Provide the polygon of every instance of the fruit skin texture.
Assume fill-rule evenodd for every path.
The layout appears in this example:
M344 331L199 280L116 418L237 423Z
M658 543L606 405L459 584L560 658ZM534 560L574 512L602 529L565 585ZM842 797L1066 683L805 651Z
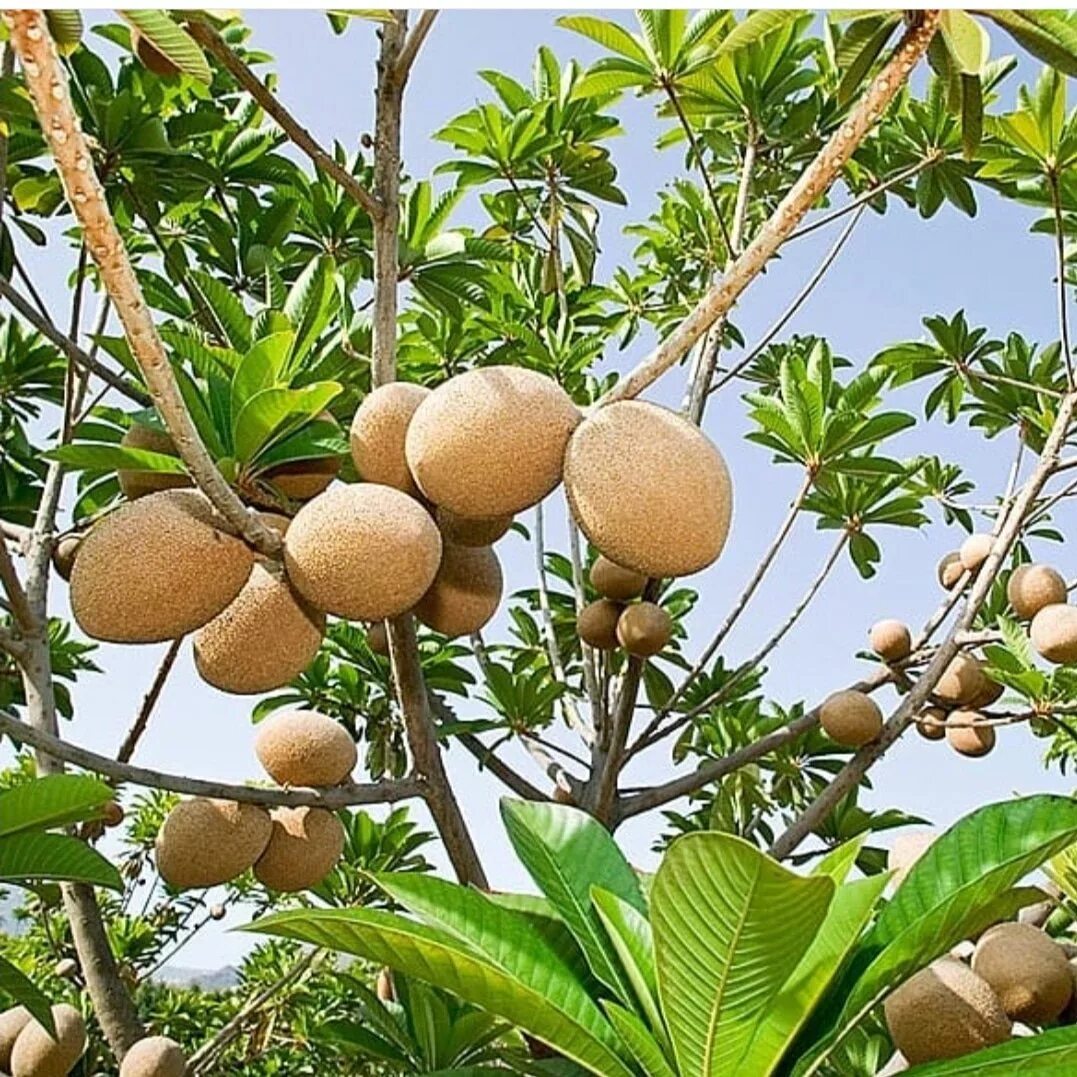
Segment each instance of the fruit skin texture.
M365 483L333 487L306 504L295 517L284 540L285 563L291 584L313 607L351 620L381 620L398 616L416 604L432 583L442 557L442 539L432 519L417 501L391 487Z
M985 981L961 962L945 956L918 972L893 992L883 1003L886 1022L895 1046L912 1065L931 1061L956 1058L1010 1039L1012 1027L996 995Z
M858 748L874 740L882 730L883 716L879 706L866 694L853 690L842 690L832 694L823 703L820 709L820 724L829 737L837 743L846 747Z
M52 1038L36 1020L31 1020L18 1035L11 1053L10 1065L12 1077L66 1077L85 1051L87 1038L84 1020L78 1010L67 1004L59 1004L51 1007L57 1038Z
M358 473L364 481L391 486L414 497L419 491L409 469L405 452L405 441L408 427L416 410L429 397L431 390L423 386L402 382L392 382L375 389L364 398L356 412L350 428L351 455Z
M604 556L599 555L591 567L589 574L591 585L605 598L622 602L630 601L642 595L647 582L646 576L616 564Z
M436 504L464 517L486 517L517 513L538 503L560 483L565 446L582 417L569 396L555 381L530 370L505 366L478 368L452 378L437 387L416 411L406 433L405 451L411 474L423 494Z
M317 654L325 632L325 614L309 606L295 593L282 573L260 563L254 565L247 583L233 602L220 614L196 633L193 644L196 667L203 680L223 691L235 694L256 694L284 686L304 671Z
M187 1073L187 1065L185 1057L178 1043L170 1038L162 1036L151 1036L142 1039L133 1044L124 1057L120 1068L119 1077L184 1077Z
M191 487L193 483L187 475L128 469L118 469L117 478L124 496L131 501L162 490ZM178 457L178 451L172 438L167 432L135 421L125 432L119 444L123 447Z
M1032 1025L1042 1025L1055 1020L1068 1004L1073 994L1073 978L1069 964L1062 949L1040 929L1029 924L1009 922L997 925L983 934L977 944L971 963L972 970L994 989L1008 1017Z
M916 721L916 729L925 739L936 741L945 738L946 734L945 724L948 713L939 707L928 707L923 710Z
M69 581L76 557L82 541L82 534L68 534L59 538L53 547L52 554L53 567L62 580Z
M686 576L704 569L718 559L726 542L731 520L733 499L731 479L721 454L698 428L667 408L637 401L622 401L598 410L581 424L570 440L565 457L565 488L573 517L592 544L615 563L653 578Z
M324 809L308 807L274 809L272 813L272 833L265 851L254 866L254 874L267 888L279 892L295 892L317 886L335 866L344 848L345 836L343 827L336 815Z
M469 547L446 545L438 571L430 587L414 608L415 616L428 627L449 637L456 637L479 631L495 614L502 596L503 576L499 560L491 547Z
M951 712L947 720L946 737L950 746L961 755L972 758L976 758L986 755L994 748L996 741L996 732L994 726L983 724L983 716L975 710L962 709Z
M964 653L960 653L952 659L933 689L933 695L949 705L967 705L984 691L986 679L980 661L974 656Z
M470 518L457 515L440 506L436 509L435 518L445 544L473 547L491 546L506 534L515 519L511 514L490 517Z
M959 551L959 558L963 567L970 572L975 572L986 560L989 555L994 544L994 537L988 534L971 534L962 545Z
M11 1052L18 1035L31 1020L31 1013L24 1007L19 1006L5 1010L0 1014L0 1071L7 1072L10 1067Z
M911 653L911 634L909 628L902 622L892 619L888 619L876 623L870 630L869 637L872 650L887 662L901 661Z
M981 710L996 702L1004 693L1005 687L984 675L982 689L969 701L968 708L974 710Z
M224 525L205 498L194 490L171 490L152 494L123 506L95 525L82 542L70 580L70 599L75 618L84 632L93 638L119 643L144 643L171 640L197 629L217 616L235 599L250 574L254 556L244 542L225 531Z
M1042 657L1055 664L1068 664L1077 662L1077 608L1059 603L1046 606L1035 615L1030 626L1029 634L1032 645Z
M662 607L650 602L641 602L625 607L618 621L616 631L618 641L628 653L640 657L649 657L660 653L669 642L672 634L673 623L671 617Z
M260 723L254 746L258 760L270 776L280 785L318 788L338 785L350 776L357 762L356 745L344 727L329 717L310 711L282 711Z
M383 656L390 656L387 630L383 621L375 621L367 626L366 633L367 644L373 653Z
M1054 604L1064 604L1067 599L1066 581L1059 572L1050 566L1037 564L1025 564L1016 568L1009 578L1007 584L1007 598L1016 615L1023 619L1031 619L1044 607Z
M960 560L960 555L958 551L953 551L945 555L940 561L937 567L937 577L940 584L944 589L949 590L953 588L964 573L964 567Z
M245 872L263 853L269 840L272 826L269 814L258 805L196 797L181 801L169 812L158 834L155 847L157 867L163 879L177 889L203 888L228 882Z
M608 599L600 599L585 606L580 612L577 619L577 632L581 640L599 650L615 650L619 645L617 626L625 607Z
M305 502L323 492L340 472L342 461L338 456L323 457L293 461L278 465L264 472L260 477L266 483L277 493L292 501Z

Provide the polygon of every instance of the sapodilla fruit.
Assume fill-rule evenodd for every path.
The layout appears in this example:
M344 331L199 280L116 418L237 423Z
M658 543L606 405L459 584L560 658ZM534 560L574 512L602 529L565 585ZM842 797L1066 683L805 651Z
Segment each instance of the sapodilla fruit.
M306 502L318 495L328 487L340 472L342 464L340 456L326 456L316 458L292 461L278 465L264 472L261 477L274 491L291 501Z
M83 538L81 534L72 533L61 536L55 543L52 550L52 564L58 575L65 581L69 581L76 557Z
M937 577L940 584L945 590L951 590L963 576L965 570L958 551L953 551L945 555L940 561L937 567Z
M327 716L311 711L282 711L267 719L259 726L254 745L257 758L269 775L281 786L326 787L338 785L352 773L357 761L357 749L352 737L342 725Z
M870 628L869 639L872 650L886 662L896 662L908 657L911 651L911 634L907 625L895 619L887 619L878 622Z
M1039 1026L1054 1021L1063 1011L1073 995L1073 980L1070 966L1062 949L1044 932L1031 924L1007 922L991 928L982 935L977 944L971 962L972 970L991 986L1009 1017L1027 1024Z
M892 880L895 886L900 885L910 870L930 847L937 837L935 833L927 831L898 835L887 857L887 869L894 872Z
M926 739L934 741L944 739L946 735L946 726L947 712L941 708L935 707L926 707L920 714L916 720L917 731Z
M463 517L487 517L517 513L538 503L561 482L565 445L582 417L567 393L553 380L526 368L491 366L472 370L447 380L419 405L408 427L405 444L406 456L413 478L425 497Z
M983 716L976 710L960 709L951 712L947 719L946 736L948 744L958 753L969 758L979 758L991 752L996 744L996 731L993 725L987 724Z
M272 813L272 833L265 850L254 866L255 877L269 889L279 892L294 892L316 887L335 866L343 851L345 840L344 828L335 814L324 809L308 807L274 809Z
M386 626L383 621L376 621L369 624L366 629L366 638L369 648L376 654L387 657L390 653Z
M981 662L974 656L961 651L952 659L934 687L933 694L944 703L954 706L967 706L984 691L986 679Z
M224 523L199 491L171 490L151 494L121 507L96 524L83 540L71 575L70 601L76 620L87 636L118 643L147 643L175 639L208 623L235 599L250 574L254 556L244 542L226 531Z
M603 555L599 555L591 567L589 574L591 584L599 594L605 598L620 602L630 601L642 595L647 582L647 577L639 573L616 564Z
M191 487L193 482L186 474L158 472L146 470L118 469L117 478L124 496L130 501L164 490ZM172 438L166 431L135 421L122 436L120 443L122 447L178 457L178 451Z
M503 579L500 563L492 548L455 546L446 544L440 566L430 587L414 607L415 616L428 627L449 637L457 637L479 631L494 615L502 597Z
M325 614L309 606L291 587L283 571L259 562L252 569L248 581L235 599L225 610L196 633L193 642L195 665L202 679L222 691L237 694L258 694L286 685L306 669L317 654L325 632Z
M358 473L363 480L393 487L412 496L417 496L419 491L409 469L405 452L405 441L408 427L415 412L432 391L423 386L404 382L392 382L376 388L366 396L355 413L350 430L351 455Z
M617 622L616 633L619 643L629 654L639 657L650 657L661 652L669 642L672 635L673 623L669 614L659 605L649 602L640 602L625 607Z
M961 962L944 956L915 974L892 993L884 1002L885 1019L894 1045L912 1065L960 1057L1010 1039L1012 1026L999 1000L988 983Z
M978 533L969 536L963 543L959 551L959 558L963 568L971 572L976 572L988 557L995 542L994 535Z
M124 1055L120 1068L119 1077L187 1077L187 1061L179 1044L171 1038L163 1036L149 1036L135 1042Z
M491 546L506 534L513 522L514 517L510 514L491 517L470 518L457 515L440 506L436 510L435 519L445 543L460 546L474 547Z
M648 403L625 400L597 410L580 425L569 442L565 457L565 489L574 519L591 543L616 564L653 578L685 576L700 571L719 558L728 535L732 511L732 483L721 453L696 426L670 410Z
M78 1010L67 1004L58 1004L51 1008L55 1031L54 1037L35 1019L31 1019L19 1033L11 1052L10 1064L12 1077L65 1077L74 1067L86 1049L87 1037L85 1023Z
M18 1035L32 1019L30 1012L23 1005L5 1010L0 1015L0 1072L7 1073L10 1069L11 1053Z
M397 616L413 607L432 584L441 560L443 542L431 517L418 502L392 487L370 483L334 486L306 504L295 517L284 540L285 563L291 584L313 607L351 620L381 620Z
M619 642L617 631L618 622L625 607L619 603L606 599L600 599L582 607L577 618L577 634L582 641L599 650L609 651L617 649Z
M229 882L245 872L263 853L269 840L272 827L268 812L258 805L197 797L178 802L168 814L157 836L155 848L158 871L166 883L178 889L204 888Z
M874 740L881 732L883 725L883 716L878 704L867 695L856 690L841 690L830 695L820 707L819 718L822 728L832 740L845 747L858 748Z
M1050 566L1038 564L1024 564L1015 569L1007 581L1007 598L1016 615L1023 619L1031 619L1042 609L1049 605L1066 603L1068 593L1065 580L1059 572Z
M1029 631L1030 640L1036 651L1044 658L1053 663L1066 664L1077 662L1077 608L1061 603L1044 606L1032 620Z
M1003 685L988 678L985 673L983 680L983 688L969 701L968 708L974 710L981 710L995 703L1004 693L1005 689Z

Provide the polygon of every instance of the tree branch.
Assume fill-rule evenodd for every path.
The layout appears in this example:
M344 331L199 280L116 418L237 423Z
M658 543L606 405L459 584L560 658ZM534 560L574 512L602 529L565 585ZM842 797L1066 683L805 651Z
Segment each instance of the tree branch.
M146 727L184 642L184 637L180 637L172 642L167 649L140 707L134 723L126 735L116 756L117 760L122 763L129 762Z
M420 12L415 26L407 36L396 62L396 79L402 85L406 83L418 53L428 35L439 12L435 9L428 9Z

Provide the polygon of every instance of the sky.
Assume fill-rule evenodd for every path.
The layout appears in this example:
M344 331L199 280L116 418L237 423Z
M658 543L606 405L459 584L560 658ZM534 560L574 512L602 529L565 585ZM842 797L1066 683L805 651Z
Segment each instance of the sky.
M1001 338L1014 331L1044 344L1057 337L1051 242L1030 232L1032 213L979 190L980 211L974 221L947 207L927 223L896 203L885 216L865 215L828 276L782 333L816 333L861 369L884 345L923 337L922 317L965 310L970 322ZM931 527L882 535L885 553L877 577L865 583L845 559L809 612L772 656L766 690L786 706L800 699L811 705L860 676L867 666L855 657L872 622L887 616L920 626L941 601L934 568L940 557L960 544L964 533L941 525L935 512ZM403 149L408 174L425 178L450 153L431 137L448 119L491 96L476 72L493 67L526 82L538 44L549 44L561 58L591 62L598 53L587 41L554 25L556 11L486 11L442 12L414 70L405 103ZM251 11L252 44L275 55L281 97L319 140L354 147L359 134L372 129L374 30L358 22L342 37L333 36L324 17L314 12ZM1022 793L1070 790L1067 779L1041 766L1041 743L1021 727L1001 729L995 753L972 761L910 733L873 771L867 805L900 807L944 827L978 805ZM743 440L748 426L739 392L719 392L706 416L705 429L727 458L735 486L732 536L719 562L687 583L702 596L689 624L692 659L723 618L778 526L799 483L796 468L775 466L766 451ZM233 781L258 777L248 699L220 694L199 681L186 647L134 760L148 767ZM680 151L657 152L653 102L627 99L615 107L627 134L610 145L629 207L603 210L601 277L631 254L622 226L646 218L663 188L686 169ZM97 656L107 675L85 677L75 691L77 718L68 737L96 751L115 752L166 648L102 646ZM834 533L815 533L810 517L799 522L789 545L727 643L726 656L733 664L747 656L780 624L825 558ZM961 463L977 485L974 501L991 501L1004 484L1016 442L1006 433L993 442L938 423L918 426L890 444L895 456L934 452ZM833 226L795 243L758 279L736 310L735 321L749 343L759 339L807 280L837 235ZM502 834L493 803L502 791L494 780L476 773L471 757L455 748L448 764L494 887L528 887ZM183 965L212 968L238 959L251 940L222 930L241 921L235 917L195 940L177 960ZM510 536L499 545L509 590L534 585L533 552L519 537ZM33 263L38 282L54 311L62 311L70 257L57 251ZM654 868L651 846L661 823L653 814L623 827L618 835L639 867ZM675 367L646 398L678 406L686 374ZM644 355L647 344L636 341L626 352L606 355L603 369L626 370ZM564 502L558 491L546 506L553 545L563 536ZM1036 551L1071 578L1075 571L1065 547L1044 545ZM633 781L653 783L670 772L658 759L630 772ZM921 414L922 386L892 399L891 404ZM486 633L488 640L506 639L503 615ZM461 717L478 716L480 703L460 705ZM57 587L54 611L66 613L66 595ZM1065 533L1073 522L1068 509L1055 518ZM1011 76L1002 91L1010 101L1020 77ZM511 756L526 771L527 758Z

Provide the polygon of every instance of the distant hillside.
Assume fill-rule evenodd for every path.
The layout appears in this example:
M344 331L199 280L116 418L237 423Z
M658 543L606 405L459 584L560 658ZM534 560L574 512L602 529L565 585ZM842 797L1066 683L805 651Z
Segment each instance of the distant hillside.
M207 990L222 990L234 987L239 983L239 973L234 967L226 966L217 970L194 969L178 966L167 965L156 973L153 980L178 987L197 987Z

